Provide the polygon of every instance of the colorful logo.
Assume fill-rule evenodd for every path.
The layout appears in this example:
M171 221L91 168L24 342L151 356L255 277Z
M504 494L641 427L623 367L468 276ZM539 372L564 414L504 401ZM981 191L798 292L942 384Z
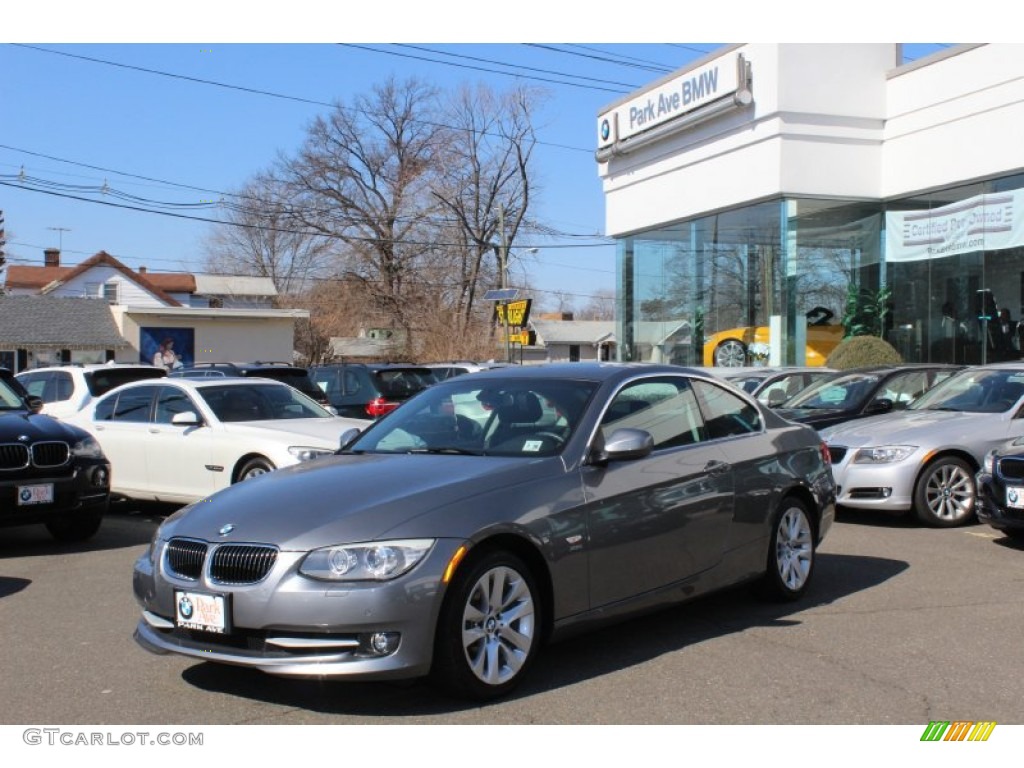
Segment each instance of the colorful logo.
M602 121L600 128L601 139L607 141L610 136L610 124L607 118Z
M920 740L925 741L987 741L996 726L996 721L930 721Z
M194 608L190 599L186 596L182 596L179 602L179 613L182 619L189 620L192 618Z

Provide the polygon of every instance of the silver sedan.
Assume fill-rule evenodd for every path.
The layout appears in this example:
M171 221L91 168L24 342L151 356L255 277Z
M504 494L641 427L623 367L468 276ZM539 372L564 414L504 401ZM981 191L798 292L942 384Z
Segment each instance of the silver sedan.
M792 600L802 596L811 581L817 548L834 517L834 487L823 444L812 428L786 422L734 388L695 372L671 366L578 364L507 368L453 378L426 389L347 444L337 456L274 472L234 486L169 517L134 568L134 592L143 612L135 637L148 650L255 668L278 675L383 679L431 675L438 684L459 695L483 700L502 695L519 683L544 640L743 582L756 582L770 598Z
M933 526L946 527L964 524L973 519L977 495L975 476L988 452L1024 434L1024 363L1017 362L966 369L943 382L910 404L906 410L849 422L822 430L821 434L829 447L838 493L838 505L845 509L879 510L901 513L913 510L921 521Z

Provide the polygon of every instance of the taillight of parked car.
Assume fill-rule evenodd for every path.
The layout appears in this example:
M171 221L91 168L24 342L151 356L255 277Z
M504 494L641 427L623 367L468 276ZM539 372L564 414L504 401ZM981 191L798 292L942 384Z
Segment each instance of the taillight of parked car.
M821 442L819 448L820 446L820 451L826 466L830 466L832 462L829 447L825 442Z
M377 397L372 400L366 405L365 409L368 415L372 418L378 418L390 412L398 407L399 403L387 400L382 397Z

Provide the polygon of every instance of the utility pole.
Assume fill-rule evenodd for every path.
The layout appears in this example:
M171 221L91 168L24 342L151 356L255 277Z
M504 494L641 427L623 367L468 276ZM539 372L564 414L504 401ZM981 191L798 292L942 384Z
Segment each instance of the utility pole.
M504 220L504 210L502 205L498 207L498 222L499 244L498 252L499 262L499 288L503 290L508 288L508 245L506 239ZM506 351L506 362L511 362L511 344L509 336L508 307L508 298L502 298L502 314Z

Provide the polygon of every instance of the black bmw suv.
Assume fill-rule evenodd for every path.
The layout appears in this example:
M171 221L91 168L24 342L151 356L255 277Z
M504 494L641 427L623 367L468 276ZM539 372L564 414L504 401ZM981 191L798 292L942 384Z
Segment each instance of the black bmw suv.
M52 536L60 541L80 541L90 538L99 528L109 503L110 465L97 442L84 430L40 413L42 399L30 396L7 369L0 368L0 526L45 524Z

